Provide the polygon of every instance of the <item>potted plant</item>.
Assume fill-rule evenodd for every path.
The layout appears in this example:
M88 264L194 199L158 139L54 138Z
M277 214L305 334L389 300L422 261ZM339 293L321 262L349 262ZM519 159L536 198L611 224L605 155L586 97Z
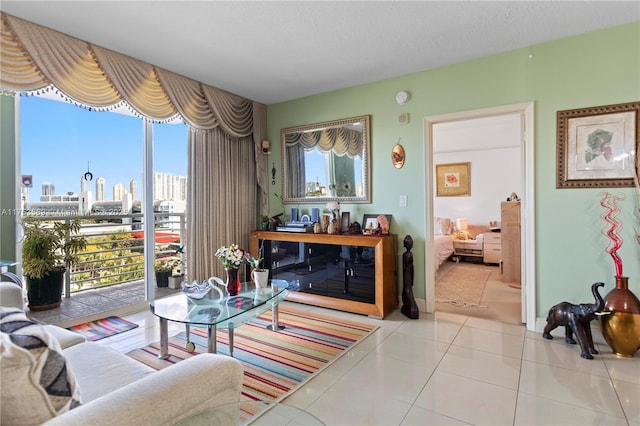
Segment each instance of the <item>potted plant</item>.
M158 287L168 287L169 279L178 263L177 259L169 258L162 258L155 261L154 266L155 275L156 279L156 283Z
M51 227L38 222L24 224L25 233L22 248L22 267L27 286L28 307L32 310L44 310L56 308L61 304L65 272L73 267L78 262L78 254L87 247L87 238L79 233L81 225L79 219L57 222Z
M268 230L269 228L269 217L265 215L264 214L261 218L261 229L264 230Z
M249 254L247 261L251 267L251 278L254 282L257 288L263 288L267 286L269 275L269 270L260 267L260 264L264 258L260 257L257 258Z
M176 259L174 268L171 275L168 280L168 284L169 288L176 289L180 289L185 275L183 272L183 264L180 260Z

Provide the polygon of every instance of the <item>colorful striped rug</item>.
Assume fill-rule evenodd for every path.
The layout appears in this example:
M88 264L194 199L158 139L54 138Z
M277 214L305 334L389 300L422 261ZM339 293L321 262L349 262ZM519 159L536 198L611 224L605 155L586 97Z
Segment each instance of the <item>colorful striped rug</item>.
M282 306L279 311L279 322L286 328L275 333L266 329L267 325L271 324L271 311L267 312L234 330L234 357L243 363L244 369L243 400L279 400L311 378L375 330L378 327ZM157 342L143 348L131 351L127 355L156 369L161 369L202 352L206 352L207 344L206 329L191 328L191 341L197 345L194 354L185 350L186 336L184 331L169 339L169 359L157 359L160 351ZM217 353L228 355L228 334L226 330L217 330Z
M68 329L84 335L89 341L96 341L111 336L136 328L138 324L133 323L116 316L109 317L69 327Z

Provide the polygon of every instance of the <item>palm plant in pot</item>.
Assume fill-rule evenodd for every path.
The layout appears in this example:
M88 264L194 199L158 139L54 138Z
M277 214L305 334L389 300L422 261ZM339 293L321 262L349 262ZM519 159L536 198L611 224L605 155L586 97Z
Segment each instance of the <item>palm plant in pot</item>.
M87 240L85 236L78 234L82 223L77 219L60 222L55 222L52 227L37 222L25 224L25 232L22 247L22 265L23 273L26 279L29 308L33 310L44 310L56 308L61 304L65 272L73 267L78 262L78 254L86 248Z

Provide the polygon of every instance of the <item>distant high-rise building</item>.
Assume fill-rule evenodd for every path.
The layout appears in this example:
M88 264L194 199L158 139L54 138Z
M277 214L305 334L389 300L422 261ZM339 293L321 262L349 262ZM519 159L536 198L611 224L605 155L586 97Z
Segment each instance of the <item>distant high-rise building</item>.
M154 200L167 200L182 201L186 200L187 177L183 176L174 175L167 173L154 172Z
M80 180L80 193L86 193L87 191L87 182L88 182L85 176L82 176Z
M136 182L135 180L131 180L130 183L130 191L129 191L132 197L133 202L134 201L137 200L136 190L137 186Z
M113 186L113 201L121 201L125 195L126 194L126 190L123 184L119 183L118 183Z
M48 182L44 182L42 185L42 195L45 196L50 196L55 194L55 187L53 184Z
M101 177L96 179L96 201L105 201L104 198L104 192L106 181L105 179Z

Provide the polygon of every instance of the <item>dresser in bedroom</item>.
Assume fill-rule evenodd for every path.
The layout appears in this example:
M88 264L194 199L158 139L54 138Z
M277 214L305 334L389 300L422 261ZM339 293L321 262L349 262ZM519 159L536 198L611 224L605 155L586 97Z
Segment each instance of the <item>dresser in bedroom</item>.
M521 205L520 201L501 202L501 231L502 281L509 283L520 283L521 279Z

